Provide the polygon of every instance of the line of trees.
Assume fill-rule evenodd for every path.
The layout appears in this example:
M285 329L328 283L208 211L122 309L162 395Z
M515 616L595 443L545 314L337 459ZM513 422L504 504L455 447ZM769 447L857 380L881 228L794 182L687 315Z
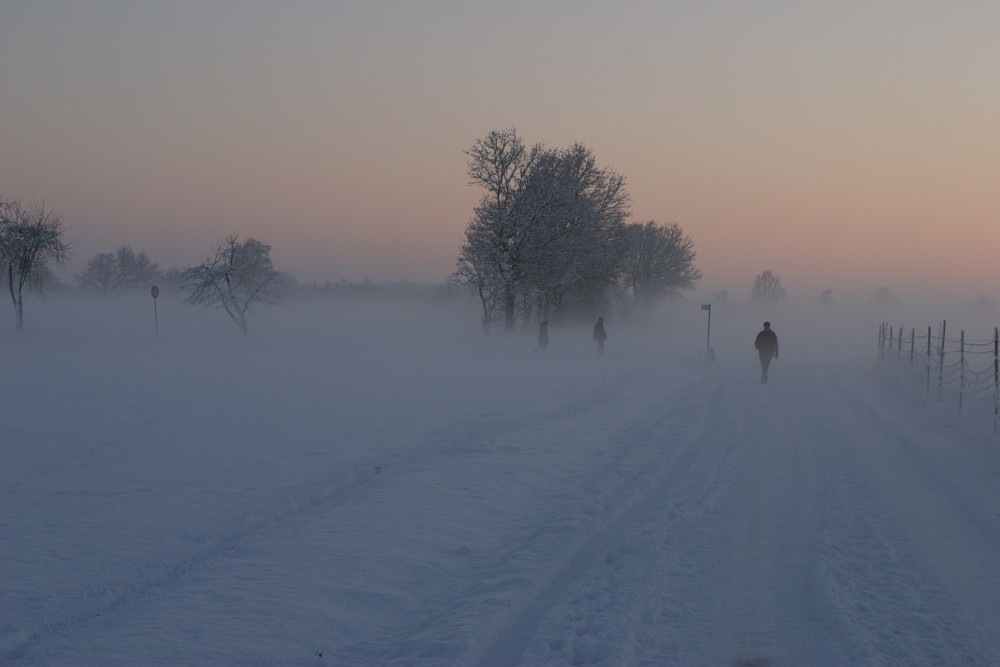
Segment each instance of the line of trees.
M142 251L136 251L129 246L121 246L113 252L98 253L75 278L82 289L106 294L148 288L158 282L166 282L185 295L185 302L202 308L219 307L239 328L243 336L247 334L248 316L260 305L277 303L289 279L286 274L275 269L270 258L271 247L251 237L241 242L237 235L231 235L218 245L212 255L195 267L163 271Z
M237 325L245 336L247 332L247 316L259 305L277 302L289 277L274 268L270 258L271 246L251 238L241 242L235 234L219 244L214 253L201 264L182 271L172 270L165 274L142 250L137 252L129 246L121 246L113 252L97 254L76 278L82 288L105 293L152 286L157 280L168 277L177 282L188 303L203 307L219 306ZM69 257L70 245L64 240L65 230L61 217L43 203L26 206L0 195L0 268L15 310L17 330L24 329L24 296L26 289L55 281L50 264L61 264Z
M124 245L112 252L98 253L76 277L78 283L85 290L106 293L148 288L164 276L157 263L151 261L144 251L136 251L130 246Z
M609 287L619 286L631 291L638 305L647 312L659 298L692 288L701 275L694 266L695 253L692 240L675 224L629 223L629 200L624 177L598 165L592 150L579 143L564 149L549 148L539 143L529 148L513 129L490 132L467 150L469 183L485 191L466 230L453 279L473 290L480 298L484 331L495 321L502 321L506 331L514 328L516 320L547 319L570 312L592 310L602 305Z

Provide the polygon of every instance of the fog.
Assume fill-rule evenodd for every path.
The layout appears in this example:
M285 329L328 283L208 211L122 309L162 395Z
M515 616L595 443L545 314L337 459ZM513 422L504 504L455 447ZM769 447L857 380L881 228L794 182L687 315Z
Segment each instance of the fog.
M483 336L474 299L433 296L358 299L292 297L252 314L246 338L220 309L196 310L165 290L157 301L143 294L106 298L66 293L26 302L24 331L14 331L12 313L0 320L5 379L0 485L0 661L12 664L465 664L995 664L1000 654L1000 580L996 446L992 432L951 430L910 398L874 382L879 323L924 327L944 316L974 337L992 336L991 306L976 303L875 305L868 298L792 301L770 311L746 303L712 304L710 362L707 314L698 295L663 303L644 321L613 306L603 313L609 338L602 357L591 339L593 316L550 323L548 352L535 352L536 324ZM763 387L752 341L766 318L779 336L781 351Z
M0 334L8 345L81 343L119 348L123 343L159 345L160 355L195 351L201 345L262 350L328 344L332 353L348 353L354 347L402 346L414 351L430 345L444 353L474 343L485 356L533 351L538 322L519 323L513 333L504 333L498 323L487 338L481 334L479 304L472 296L436 295L433 286L422 289L415 285L411 294L401 295L391 289L377 290L373 297L353 296L313 297L294 293L275 305L263 305L249 316L249 334L245 340L221 309L202 309L184 303L182 295L164 289L155 306L149 294L98 295L66 290L49 296L26 295L25 332L14 332L13 308L0 308ZM804 294L767 308L736 296L720 303L715 295L701 292L686 293L677 299L663 299L648 318L643 318L622 303L612 303L602 312L609 330L609 355L666 355L678 359L701 359L709 342L719 360L735 361L742 356L753 356L751 341L765 319L771 321L781 340L782 350L811 363L840 363L871 358L880 323L917 330L918 335L932 325L936 334L942 320L948 320L950 332L965 329L970 337L991 339L993 327L1000 324L1000 307L984 293L950 293L921 297L908 293L892 294L889 301L878 302L873 292L841 295L834 292L829 302ZM550 357L581 363L589 349L593 316L578 315L552 321ZM712 303L710 333L708 314L700 305Z

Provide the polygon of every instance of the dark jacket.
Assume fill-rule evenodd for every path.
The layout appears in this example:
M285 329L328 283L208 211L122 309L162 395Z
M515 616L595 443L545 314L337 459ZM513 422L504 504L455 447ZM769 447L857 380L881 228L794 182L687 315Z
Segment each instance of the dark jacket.
M767 355L771 357L778 357L778 340L775 332L768 327L759 332L755 340L754 347L763 355Z
M594 327L593 336L593 340L601 342L607 340L607 334L606 334L602 319L599 319Z

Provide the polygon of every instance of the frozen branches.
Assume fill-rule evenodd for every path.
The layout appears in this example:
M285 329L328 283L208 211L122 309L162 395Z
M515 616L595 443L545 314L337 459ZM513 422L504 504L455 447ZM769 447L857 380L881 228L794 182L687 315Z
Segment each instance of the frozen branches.
M495 319L502 319L506 330L511 330L518 315L526 321L536 314L542 319L571 310L593 310L599 307L609 287L621 283L634 293L639 304L653 304L658 297L691 287L701 274L694 268L694 246L677 225L657 226L654 222L626 224L630 206L623 176L598 166L593 151L578 142L566 149L550 149L538 144L528 149L514 129L490 132L467 151L469 183L486 190L468 225L453 278L475 289L482 303L484 329Z
M751 292L751 298L755 303L766 306L773 306L783 303L787 298L787 293L781 284L780 277L775 274L769 269L755 276Z
M251 238L241 244L235 234L220 244L214 255L198 266L187 269L183 274L186 302L205 307L217 305L223 308L245 337L247 330L247 315L260 303L271 304L276 303L279 297L278 290L286 283L285 274L275 270L269 257L271 247Z
M626 226L620 259L622 280L625 287L631 289L641 311L648 312L661 297L676 295L681 289L692 289L701 275L694 263L696 256L693 242L676 223L661 225L649 221L644 223L631 223Z
M135 251L129 246L121 246L112 253L99 253L90 261L84 271L77 274L77 280L84 289L106 293L110 292L149 287L162 276L158 264L151 261L144 251Z
M467 228L455 275L457 280L476 289L483 304L484 326L496 315L502 315L506 330L512 328L519 312L526 318L536 310L543 316L571 301L582 303L595 300L616 279L615 252L629 206L623 177L597 166L592 151L579 143L565 150L548 149L539 144L528 149L513 129L491 132L467 151L470 183L486 190Z
M48 270L48 262L63 263L68 256L70 247L63 239L64 229L61 218L43 203L37 203L25 208L17 201L0 201L0 264L4 271L15 312L17 329L23 329L23 295L25 287L41 280Z

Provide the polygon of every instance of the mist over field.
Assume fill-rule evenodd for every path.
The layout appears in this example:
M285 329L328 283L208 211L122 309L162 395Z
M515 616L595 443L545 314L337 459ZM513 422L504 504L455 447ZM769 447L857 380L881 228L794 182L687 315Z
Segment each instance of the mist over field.
M1000 658L999 492L995 437L984 420L945 423L931 400L904 396L878 370L877 328L887 315L867 300L829 305L806 299L767 313L739 303L712 307L713 363L706 360L707 315L697 298L664 302L644 323L609 309L605 355L596 355L590 318L551 323L549 351L535 352L535 325L483 336L474 299L428 293L404 298L290 298L252 314L246 338L220 310L199 311L167 291L157 301L158 335L151 298L143 293L105 298L66 293L29 302L24 331L3 329L5 432L0 468L0 663L16 665L141 664L439 665L990 664ZM761 385L753 338L767 317L782 344L767 385ZM971 329L982 304L956 309Z
M339 293L310 292L308 283L292 290L276 305L259 304L249 316L249 336L240 344L238 330L219 307L205 309L184 303L183 293L163 287L157 305L159 336L154 323L154 302L147 291L99 294L64 288L46 296L33 293L26 295L26 336L18 336L9 302L0 309L0 335L14 341L42 337L146 340L150 336L161 344L269 345L314 338L334 341L338 335L376 330L384 337L397 332L414 341L470 336L481 338L479 303L470 292L414 283L366 283L347 284ZM678 298L663 298L647 320L626 302L610 300L605 309L591 308L594 314L602 314L613 329L609 345L622 333L693 356L703 352L708 321L700 305L712 303L712 345L727 356L745 353L762 321L771 319L786 343L809 348L815 358L827 356L831 345L847 358L865 355L864 346L872 347L880 322L912 328L938 327L942 319L987 338L1000 321L1000 307L987 289L940 292L905 286L885 303L876 299L876 290L833 291L829 301L820 300L820 291L795 291L783 303L764 305L752 302L748 285L745 294L727 289L725 301L705 290L686 291ZM552 323L554 351L588 340L593 319L588 313L571 313ZM537 329L537 314L530 323L519 320L514 333L504 334L501 322L494 324L486 347L526 346L531 349Z

